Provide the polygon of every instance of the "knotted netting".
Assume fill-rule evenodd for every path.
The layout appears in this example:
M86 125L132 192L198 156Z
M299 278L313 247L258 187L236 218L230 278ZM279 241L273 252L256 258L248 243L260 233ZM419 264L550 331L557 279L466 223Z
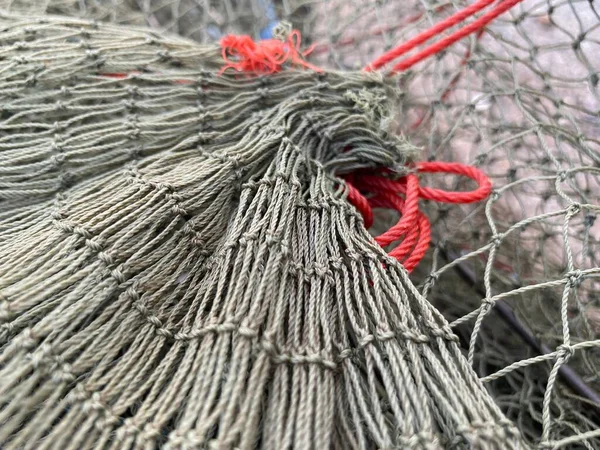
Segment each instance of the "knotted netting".
M464 7L467 2L295 1L158 2L154 1L7 3L2 25L2 143L0 173L0 306L0 440L6 448L381 448L497 447L596 448L600 445L598 394L598 224L598 59L600 18L592 1L522 1L478 33L391 78L357 72L383 52ZM495 190L486 202L466 207L421 201L432 230L432 246L411 277L370 238L360 214L348 200L347 174L384 166L404 175L407 162L425 160L473 163L490 177ZM229 33L247 33L257 40L278 20L289 20L315 48L307 59L325 72L297 71L244 79L225 72L216 41ZM466 188L462 181L433 175L423 179L451 190ZM372 227L382 233L398 218L382 212Z

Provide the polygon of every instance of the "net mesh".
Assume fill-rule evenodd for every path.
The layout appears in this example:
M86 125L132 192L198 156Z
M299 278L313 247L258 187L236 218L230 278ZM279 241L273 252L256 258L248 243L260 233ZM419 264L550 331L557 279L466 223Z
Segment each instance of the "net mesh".
M409 70L399 79L404 94L395 119L399 131L422 150L422 159L472 163L484 170L493 180L494 193L486 203L475 206L448 206L431 203L423 205L432 224L434 247L412 278L425 297L443 313L459 336L466 356L500 408L516 424L528 443L543 448L600 448L599 377L600 369L599 226L596 220L600 190L600 101L598 93L600 57L600 15L593 0L526 0L495 21L480 37L473 36ZM310 61L323 67L356 71L394 45L406 40L464 6L465 2L394 1L203 1L52 1L41 3L4 2L1 6L9 10L77 16L118 23L147 26L204 42L214 41L228 33L247 33L258 39L273 20L288 20L301 31L305 42L316 46ZM429 184L456 190L464 187L459 180L430 177ZM388 218L382 213L376 226L385 229Z

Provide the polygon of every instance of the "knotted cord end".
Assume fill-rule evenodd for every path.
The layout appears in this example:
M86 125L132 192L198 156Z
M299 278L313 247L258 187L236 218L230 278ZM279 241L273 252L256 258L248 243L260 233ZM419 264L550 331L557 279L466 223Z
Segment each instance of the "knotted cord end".
M299 31L291 28L278 27L279 32L274 33L278 39L267 39L256 42L249 35L228 35L222 38L220 43L225 64L218 74L224 73L228 69L233 69L237 71L255 74L272 74L281 71L286 63L293 67L301 67L322 73L321 69L307 62L305 58L312 52L314 46L310 46L307 50L301 51L301 36Z

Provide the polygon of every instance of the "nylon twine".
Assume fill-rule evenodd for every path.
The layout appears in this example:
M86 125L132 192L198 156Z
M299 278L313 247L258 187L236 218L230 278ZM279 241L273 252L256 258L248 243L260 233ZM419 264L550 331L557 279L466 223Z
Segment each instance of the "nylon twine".
M374 217L372 209L376 207L390 209L400 213L400 221L374 240L384 247L402 239L401 244L389 251L389 255L397 259L410 273L424 257L431 241L431 232L428 218L419 210L419 199L456 204L464 204L478 202L488 197L492 190L492 185L488 177L475 167L457 163L435 162L417 162L414 173L396 179L385 174L351 174L345 178L348 191L348 200L362 214L366 228L373 226ZM269 74L281 71L285 63L317 71L323 70L308 63L304 58L310 54L314 46L303 52L300 50L301 38L299 30L293 30L285 40L269 39L256 42L249 36L228 35L221 40L222 54L226 64L219 73L230 69L251 74ZM389 71L389 75L406 70L423 60L439 53L462 38L474 33L480 35L486 25L522 0L505 0L477 19L398 63ZM373 71L381 68L426 42L441 35L446 30L458 24L492 4L495 0L480 0L468 6L404 43L390 50L365 67L364 71ZM470 178L478 184L478 188L470 192L450 192L420 186L417 174L426 172L460 175Z

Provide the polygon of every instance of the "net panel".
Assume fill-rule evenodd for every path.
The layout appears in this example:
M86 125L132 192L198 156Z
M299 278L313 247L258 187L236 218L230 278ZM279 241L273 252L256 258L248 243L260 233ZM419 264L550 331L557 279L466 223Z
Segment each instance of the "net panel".
M480 37L471 37L409 70L400 81L406 96L397 116L398 130L423 149L422 159L474 163L493 179L495 192L486 203L474 206L423 205L432 224L435 245L412 278L429 300L446 315L461 338L465 354L507 416L515 421L527 440L538 447L600 448L600 424L597 393L600 389L600 307L599 290L600 226L596 220L600 187L600 99L598 93L600 57L600 13L592 0L526 0L495 21ZM204 42L215 40L228 33L246 33L260 39L274 20L288 20L301 31L306 44L316 44L310 62L332 69L357 70L397 43L402 42L464 6L466 2L342 0L236 1L52 1L41 3L2 2L2 8L79 16L120 23L150 27ZM460 180L432 176L424 182L448 189L470 188ZM385 229L390 218L381 213L375 231Z

